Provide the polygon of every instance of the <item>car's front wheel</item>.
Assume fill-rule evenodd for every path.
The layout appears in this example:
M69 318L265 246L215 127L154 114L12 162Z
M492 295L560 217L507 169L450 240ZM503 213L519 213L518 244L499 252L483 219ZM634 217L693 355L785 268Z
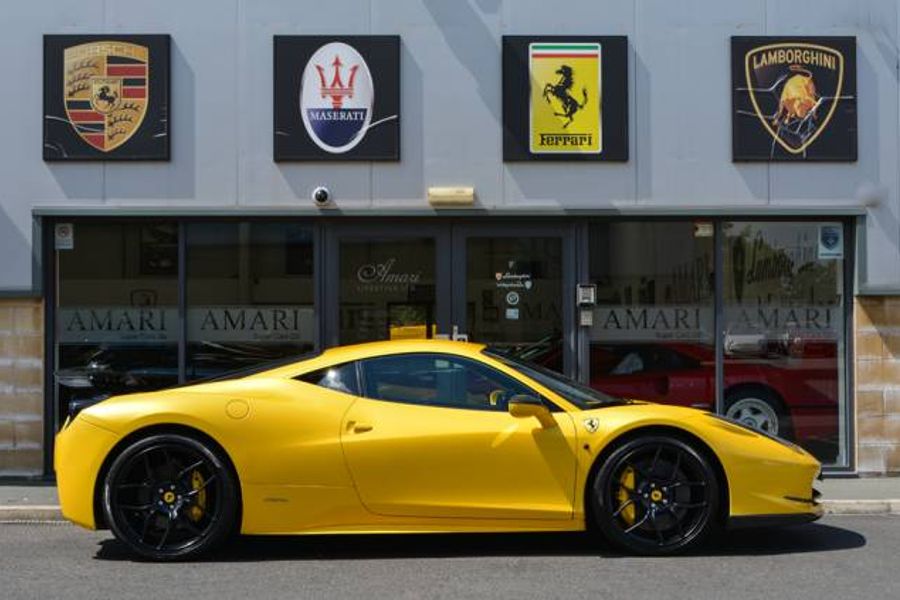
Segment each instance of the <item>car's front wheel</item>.
M608 540L624 550L641 555L662 555L684 551L701 543L716 526L719 507L719 484L716 473L705 456L691 445L678 438L665 435L650 435L629 440L612 451L593 480L591 490L591 506L594 523Z
M106 520L116 538L142 557L159 561L195 558L222 542L232 530L237 513L236 479L219 451L203 441L182 434L162 433L140 439L127 446L112 462L104 482L103 505Z

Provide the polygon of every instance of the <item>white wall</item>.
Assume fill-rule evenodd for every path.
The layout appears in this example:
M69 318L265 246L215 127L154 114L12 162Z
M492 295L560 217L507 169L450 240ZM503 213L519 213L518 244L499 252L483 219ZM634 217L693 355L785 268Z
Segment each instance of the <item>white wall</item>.
M0 97L0 112L5 115L0 159L0 291L31 287L31 210L36 206L169 207L308 206L311 187L324 182L331 188L341 209L426 208L425 189L429 185L474 184L480 204L486 207L589 208L731 207L736 208L783 207L788 210L860 204L861 190L880 201L867 216L868 283L900 286L898 203L898 0L693 1L649 0L570 0L563 4L541 0L261 0L34 0L5 5L0 33L7 58L0 62L0 77L7 89ZM172 160L167 164L44 163L41 158L42 35L46 33L168 33L172 35ZM566 34L627 34L630 44L630 161L623 164L503 164L501 156L501 36L505 34ZM397 163L273 163L272 158L272 36L276 34L368 34L401 35L401 161ZM752 35L856 35L858 40L859 161L845 164L732 164L729 36Z

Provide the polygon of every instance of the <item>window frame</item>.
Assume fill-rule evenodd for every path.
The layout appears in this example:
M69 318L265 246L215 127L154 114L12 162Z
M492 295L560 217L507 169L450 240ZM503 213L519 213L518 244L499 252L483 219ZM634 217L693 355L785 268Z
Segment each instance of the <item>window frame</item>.
M363 389L362 385L363 381L362 378L361 359L354 359L345 362L337 363L314 369L292 376L292 379L296 381L335 392L356 397L365 397L362 393ZM356 389L349 392L344 391L308 381L304 378L312 374L335 369L340 369L349 365L353 367L353 384Z
M460 410L467 410L492 413L508 414L508 407L502 410L490 407L486 407L440 404L427 404L416 402L383 398L375 398L368 395L368 383L366 379L366 371L364 363L367 361L388 358L397 358L413 356L434 357L445 357L449 360L455 360L462 363L469 362L477 365L500 377L511 381L528 390L532 396L537 398L552 412L564 412L561 408L557 406L532 386L482 361L467 356L446 352L431 351L427 352L406 352L380 355L357 359L357 370L361 392L360 397L373 401L386 402L432 408Z

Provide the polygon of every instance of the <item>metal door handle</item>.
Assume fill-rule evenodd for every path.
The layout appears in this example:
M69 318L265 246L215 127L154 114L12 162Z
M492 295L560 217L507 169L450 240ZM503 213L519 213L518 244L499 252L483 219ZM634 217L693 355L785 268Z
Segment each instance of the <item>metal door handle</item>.
M372 430L374 426L366 424L358 424L353 427L354 433L364 433Z

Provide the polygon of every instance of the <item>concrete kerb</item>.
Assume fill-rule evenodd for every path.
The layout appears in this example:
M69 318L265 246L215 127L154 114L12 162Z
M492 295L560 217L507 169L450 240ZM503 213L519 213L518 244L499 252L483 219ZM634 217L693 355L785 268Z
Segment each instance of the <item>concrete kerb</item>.
M34 521L64 521L59 505L18 505L16 506L0 506L0 523L16 523Z
M866 499L862 500L830 500L822 502L825 509L826 514L841 515L870 515L893 514L900 514L900 499L885 499L871 500Z

